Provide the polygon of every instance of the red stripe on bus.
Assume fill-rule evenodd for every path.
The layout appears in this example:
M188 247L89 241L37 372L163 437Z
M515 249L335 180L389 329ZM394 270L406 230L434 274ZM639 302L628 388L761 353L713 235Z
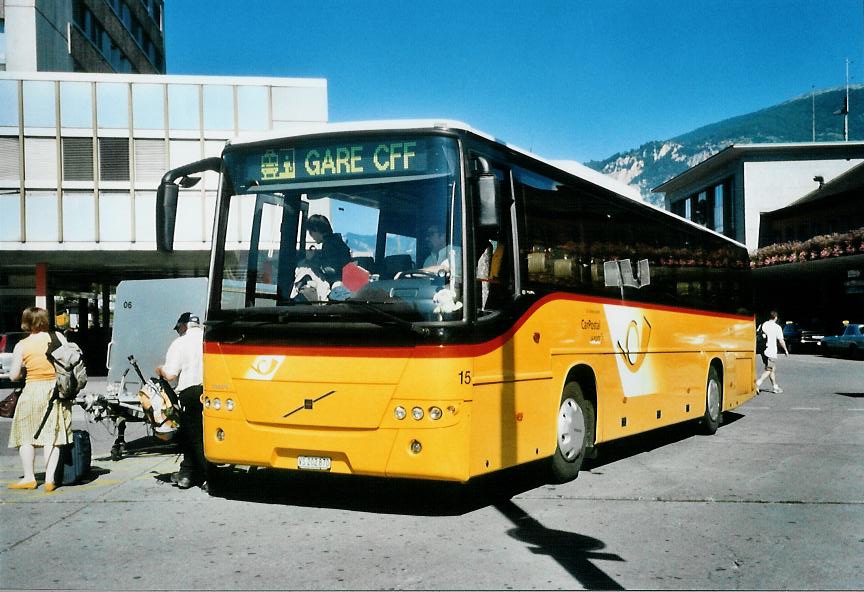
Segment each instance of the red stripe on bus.
M204 342L204 352L208 354L310 356L335 357L397 357L412 358L475 357L489 353L503 346L540 307L557 300L564 300L605 305L625 306L629 308L646 309L684 314L748 321L755 321L755 317L728 313L701 311L669 306L640 303L629 304L619 300L588 296L556 293L545 296L536 302L503 334L490 340L475 344L453 344L379 347L373 346L335 346L279 345L275 344L253 345L228 344L216 342Z

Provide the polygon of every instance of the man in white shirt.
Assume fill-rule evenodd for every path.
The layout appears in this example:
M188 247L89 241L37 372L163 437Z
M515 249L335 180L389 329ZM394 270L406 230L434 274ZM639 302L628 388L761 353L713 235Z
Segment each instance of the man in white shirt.
M435 226L428 226L425 231L425 238L430 249L429 254L424 260L422 269L429 271L436 272L442 269L448 271L452 271L459 275L461 267L461 249L458 247L452 247L447 244L445 235L439 227ZM451 250L452 252L452 266L451 263Z
M775 311L771 311L769 320L764 322L758 330L764 334L766 339L766 345L765 350L762 354L762 358L765 370L756 383L758 394L762 382L769 377L773 387L773 393L783 393L783 390L777 382L775 373L778 354L778 344L781 345L786 356L788 356L788 350L784 341L782 329L778 323L778 313Z
M169 346L164 364L156 368L157 375L170 382L177 381L176 390L182 407L179 438L183 456L178 473L172 475L172 480L182 489L187 489L195 485L204 485L206 480L207 464L204 455L201 394L203 394L203 328L198 317L189 312L184 312L178 319L174 329L179 335Z

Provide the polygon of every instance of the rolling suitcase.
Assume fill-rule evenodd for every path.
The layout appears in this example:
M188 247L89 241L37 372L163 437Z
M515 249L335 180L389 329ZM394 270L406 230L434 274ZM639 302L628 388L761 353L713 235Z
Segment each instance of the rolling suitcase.
M89 432L82 430L73 430L73 439L71 444L60 447L60 456L55 477L55 483L59 485L73 485L81 482L88 477L91 469L91 444Z

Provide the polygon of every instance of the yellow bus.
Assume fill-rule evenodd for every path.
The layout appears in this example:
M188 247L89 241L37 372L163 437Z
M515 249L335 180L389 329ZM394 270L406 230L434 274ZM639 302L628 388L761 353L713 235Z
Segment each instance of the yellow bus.
M198 171L215 170L222 174L213 235L205 341L204 432L206 457L211 463L374 476L466 481L476 476L534 461L545 463L550 481L569 481L603 443L688 420L713 435L726 412L755 395L754 319L751 309L748 257L743 245L629 196L617 183L582 166L554 164L458 122L410 121L328 125L296 135L228 143L222 155L167 172L157 194L157 231L160 250L172 251L176 205ZM330 228L311 235L312 220L329 222ZM350 260L336 258L339 243L350 248Z

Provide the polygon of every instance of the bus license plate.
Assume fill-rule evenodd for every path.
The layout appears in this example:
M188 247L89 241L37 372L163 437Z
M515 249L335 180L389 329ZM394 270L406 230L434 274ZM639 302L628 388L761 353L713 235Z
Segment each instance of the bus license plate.
M331 460L329 457L307 456L298 456L297 463L298 461L298 469L308 470L329 471L331 468Z

